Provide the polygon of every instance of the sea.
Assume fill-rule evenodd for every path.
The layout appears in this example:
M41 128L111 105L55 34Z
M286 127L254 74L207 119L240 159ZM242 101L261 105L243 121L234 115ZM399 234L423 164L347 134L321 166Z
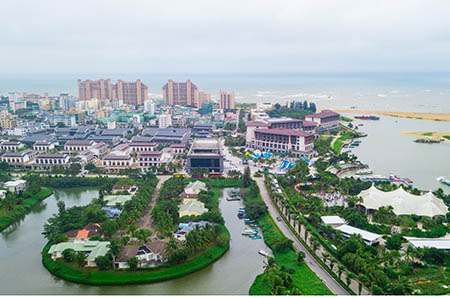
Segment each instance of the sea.
M10 91L55 95L67 93L77 96L77 80L109 78L114 82L118 79L129 81L140 79L149 87L149 98L162 99L162 87L168 80L183 81L190 79L201 90L211 93L212 99L217 100L220 90L234 91L237 103L284 103L296 100L314 102L319 109L330 108L414 112L450 113L450 73L385 73L309 74L305 73L295 74L226 74L212 73L208 74L130 73L100 73L90 74L0 74L0 94L6 95ZM380 121L366 122L359 128L367 133L368 137L363 139L361 146L352 150L362 162L369 164L376 174L388 175L392 172L413 179L414 185L422 189L433 190L440 187L450 194L450 187L441 184L435 179L442 176L450 180L450 141L439 144L418 144L413 142L415 137L402 135L400 131L450 131L450 122L442 122L395 118L382 116Z
M177 81L183 81L189 79L198 86L199 90L211 93L212 98L217 100L220 90L234 91L236 96L236 102L245 103L270 102L280 104L294 100L309 101L315 102L319 109L325 108L381 110L413 112L427 112L450 113L450 73L341 73L329 74L325 73L269 74L218 73L200 74L179 73L175 74L165 73L119 73L73 74L46 74L0 74L0 94L4 95L13 91L42 94L46 92L50 95L57 95L61 93L69 93L78 96L77 80L109 78L114 82L118 79L133 81L139 78L149 87L149 97L157 99L162 97L162 86L170 79Z

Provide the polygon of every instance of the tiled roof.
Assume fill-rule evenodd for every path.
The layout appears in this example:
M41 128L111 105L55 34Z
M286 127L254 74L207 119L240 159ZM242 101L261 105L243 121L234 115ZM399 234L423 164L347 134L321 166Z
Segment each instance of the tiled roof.
M301 130L295 129L287 129L279 128L276 128L272 129L258 129L254 131L258 133L272 134L288 136L295 136L304 137L314 135L310 132L306 132Z
M324 110L319 113L311 114L312 115L308 115L305 117L321 118L325 118L335 116L339 116L339 114L333 111L329 110Z

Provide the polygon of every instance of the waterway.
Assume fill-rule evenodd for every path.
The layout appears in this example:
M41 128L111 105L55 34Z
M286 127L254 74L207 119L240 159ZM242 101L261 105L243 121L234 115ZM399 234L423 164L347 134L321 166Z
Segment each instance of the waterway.
M151 284L123 286L93 286L81 285L65 281L53 276L42 266L40 253L47 240L41 235L44 223L58 210L56 204L58 200L64 201L67 207L78 205L85 205L98 195L98 191L91 189L68 189L64 190L56 190L54 194L35 207L21 222L0 234L0 294L70 294L74 295L123 294L170 294L174 295L181 294L193 295L198 294L234 294L246 295L256 276L263 272L264 258L256 252L260 249L270 252L261 238L254 240L240 235L244 225L244 221L237 218L238 209L243 206L241 201L228 202L225 198L231 189L224 189L219 205L231 235L230 249L223 257L213 264L197 272L184 277L159 283Z
M447 193L450 193L450 187L439 182L435 179L442 176L450 180L450 142L447 141L435 144L429 144L415 143L414 141L417 137L401 134L401 131L446 131L450 130L450 122L428 121L413 119L391 117L389 116L380 116L380 120L376 121L357 121L352 124L364 124L358 128L369 135L365 138L361 138L361 144L351 150L358 158L361 162L368 164L375 174L387 176L392 172L402 177L410 178L414 183L414 187L424 190L435 190L440 187ZM353 118L354 114L345 114ZM348 150L344 148L343 151Z

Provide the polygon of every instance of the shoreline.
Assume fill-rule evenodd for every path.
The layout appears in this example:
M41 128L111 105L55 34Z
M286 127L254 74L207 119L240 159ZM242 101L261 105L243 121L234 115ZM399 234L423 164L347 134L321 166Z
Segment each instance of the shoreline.
M333 111L341 113L364 114L372 114L386 116L414 119L432 121L437 121L450 122L450 113L436 113L414 112L406 112L384 111L371 110L345 109L334 109Z
M427 131L401 131L400 133L404 135L419 137L424 138L428 138L439 139L443 140L447 142L450 142L450 139L445 136L450 137L450 131L437 131L433 132Z

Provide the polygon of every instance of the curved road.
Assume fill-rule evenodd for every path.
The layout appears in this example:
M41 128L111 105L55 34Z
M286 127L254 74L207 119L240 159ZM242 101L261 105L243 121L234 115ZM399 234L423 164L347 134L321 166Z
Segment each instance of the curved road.
M349 295L349 293L327 272L316 260L302 244L295 236L283 220L280 222L276 220L275 221L277 225L286 237L292 240L296 249L302 251L306 253L305 261L307 264L325 284L332 292L338 295ZM265 186L263 177L259 178L252 178L257 182L261 195L264 201L268 207L268 211L273 218L281 217L272 201L269 196L267 190Z

